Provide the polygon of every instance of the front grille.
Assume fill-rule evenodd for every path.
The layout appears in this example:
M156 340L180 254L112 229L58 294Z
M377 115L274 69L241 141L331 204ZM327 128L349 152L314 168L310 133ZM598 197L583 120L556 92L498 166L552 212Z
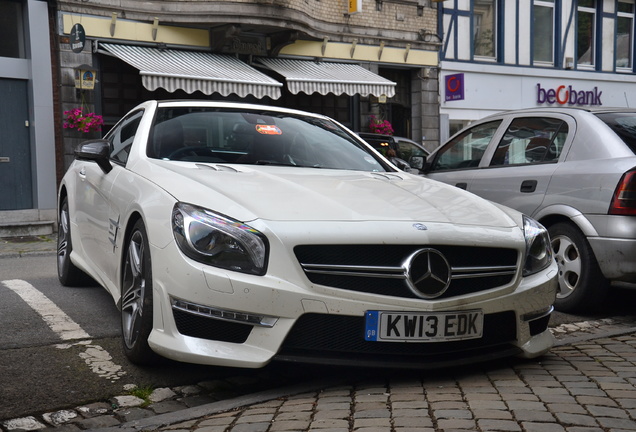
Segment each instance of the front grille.
M516 340L516 314L512 311L484 315L483 337L476 339L442 342L367 342L364 337L365 327L365 318L360 316L325 315L321 314L305 314L298 319L282 345L277 357L283 360L309 358L327 360L335 364L339 362L356 364L394 362L397 358L402 362L419 364L465 362L467 358L495 358L514 354L520 351L513 344Z
M176 309L173 309L173 313L178 332L184 335L203 339L237 343L244 343L247 339L253 327L251 325L225 321L197 315Z
M409 256L423 248L434 249L442 253L451 266L452 278L448 289L436 299L455 297L508 285L514 280L517 270L518 252L513 249L437 245L304 245L293 249L309 280L313 283L346 290L397 297L420 298L408 286L403 265Z

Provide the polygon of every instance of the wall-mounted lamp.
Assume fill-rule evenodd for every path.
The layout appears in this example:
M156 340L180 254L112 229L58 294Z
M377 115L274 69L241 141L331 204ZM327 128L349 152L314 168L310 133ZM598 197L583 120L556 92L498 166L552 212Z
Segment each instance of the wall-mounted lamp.
M354 39L352 42L351 48L350 51L350 57L353 58L356 48L358 41L358 39Z
M159 24L159 19L156 17L154 17L154 19L152 27L152 39L156 41Z
M116 27L117 15L119 15L115 12L113 12L111 17L110 32L111 37L114 36Z
M383 4L383 0L376 0L376 10L378 11L382 11Z
M404 62L407 62L411 46L411 44L407 44L405 48L404 58Z

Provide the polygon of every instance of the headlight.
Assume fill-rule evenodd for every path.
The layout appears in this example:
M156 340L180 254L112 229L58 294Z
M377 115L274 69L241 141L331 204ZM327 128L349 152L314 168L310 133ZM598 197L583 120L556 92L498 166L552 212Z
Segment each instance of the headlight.
M172 218L172 229L178 246L185 255L199 262L226 269L250 274L261 275L265 274L266 269L268 246L265 236L258 231L243 223L199 207L183 203L177 203L173 209Z
M547 230L540 224L536 221L524 215L523 217L524 227L524 233L526 245L526 253L523 271L523 275L526 276L536 273L546 268L551 264L553 257L549 236Z

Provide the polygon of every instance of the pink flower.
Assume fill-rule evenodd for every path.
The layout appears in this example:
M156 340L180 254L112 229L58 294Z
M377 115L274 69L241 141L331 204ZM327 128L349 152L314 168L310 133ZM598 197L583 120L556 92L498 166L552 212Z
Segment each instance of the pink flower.
M371 132L380 134L385 135L393 135L394 130L391 124L388 120L381 120L371 114L370 118L370 122L369 127L370 125Z
M76 129L81 132L101 131L101 127L103 124L103 120L102 116L92 113L84 114L81 108L77 108L63 112L66 117L63 127L65 128Z

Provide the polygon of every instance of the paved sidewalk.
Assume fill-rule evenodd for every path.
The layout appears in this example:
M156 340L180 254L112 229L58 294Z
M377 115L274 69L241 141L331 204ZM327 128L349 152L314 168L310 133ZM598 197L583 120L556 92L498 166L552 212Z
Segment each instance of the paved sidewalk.
M56 233L49 235L31 236L11 237L0 237L0 257L21 256L29 254L55 254L57 247L57 234Z
M454 370L428 373L396 373L397 377L387 381L370 379L362 382L314 389L291 395L262 394L267 400L240 400L226 401L176 413L126 423L103 431L137 431L144 430L222 432L265 432L318 430L326 432L427 431L447 431L454 430L550 432L555 431L636 431L636 335L630 334L558 346L548 355L538 361L514 362L508 366L478 367L471 371Z
M156 389L145 400L131 395L123 395L110 400L30 417L0 421L1 431L36 430L71 431L90 430L102 432L130 431L267 432L306 431L323 432L507 431L514 432L611 432L636 431L636 322L630 317L618 320L610 319L563 325L551 329L558 342L550 353L539 359L525 361L513 360L484 365L435 371L379 371L377 376L356 371L344 382L330 382L328 377L304 384L214 401L210 382L185 387ZM37 247L20 246L0 238L0 255L35 253L55 253L55 241L46 239L33 242ZM236 387L250 384L237 382Z
M633 329L622 327L628 334L605 337L598 333L590 333L587 340L563 339L550 353L539 360L502 362L492 365L477 365L470 370L458 368L450 370L422 372L395 371L377 379L367 377L357 382L338 383L318 382L268 391L178 410L180 396L172 389L156 389L150 399L156 401L147 406L132 396L121 396L110 401L47 414L39 417L17 419L2 423L3 430L17 430L18 426L28 430L45 429L64 431L90 430L102 432L131 431L266 432L301 431L336 432L497 431L539 432L566 431L574 432L636 431L636 335ZM197 385L176 391L196 392Z

